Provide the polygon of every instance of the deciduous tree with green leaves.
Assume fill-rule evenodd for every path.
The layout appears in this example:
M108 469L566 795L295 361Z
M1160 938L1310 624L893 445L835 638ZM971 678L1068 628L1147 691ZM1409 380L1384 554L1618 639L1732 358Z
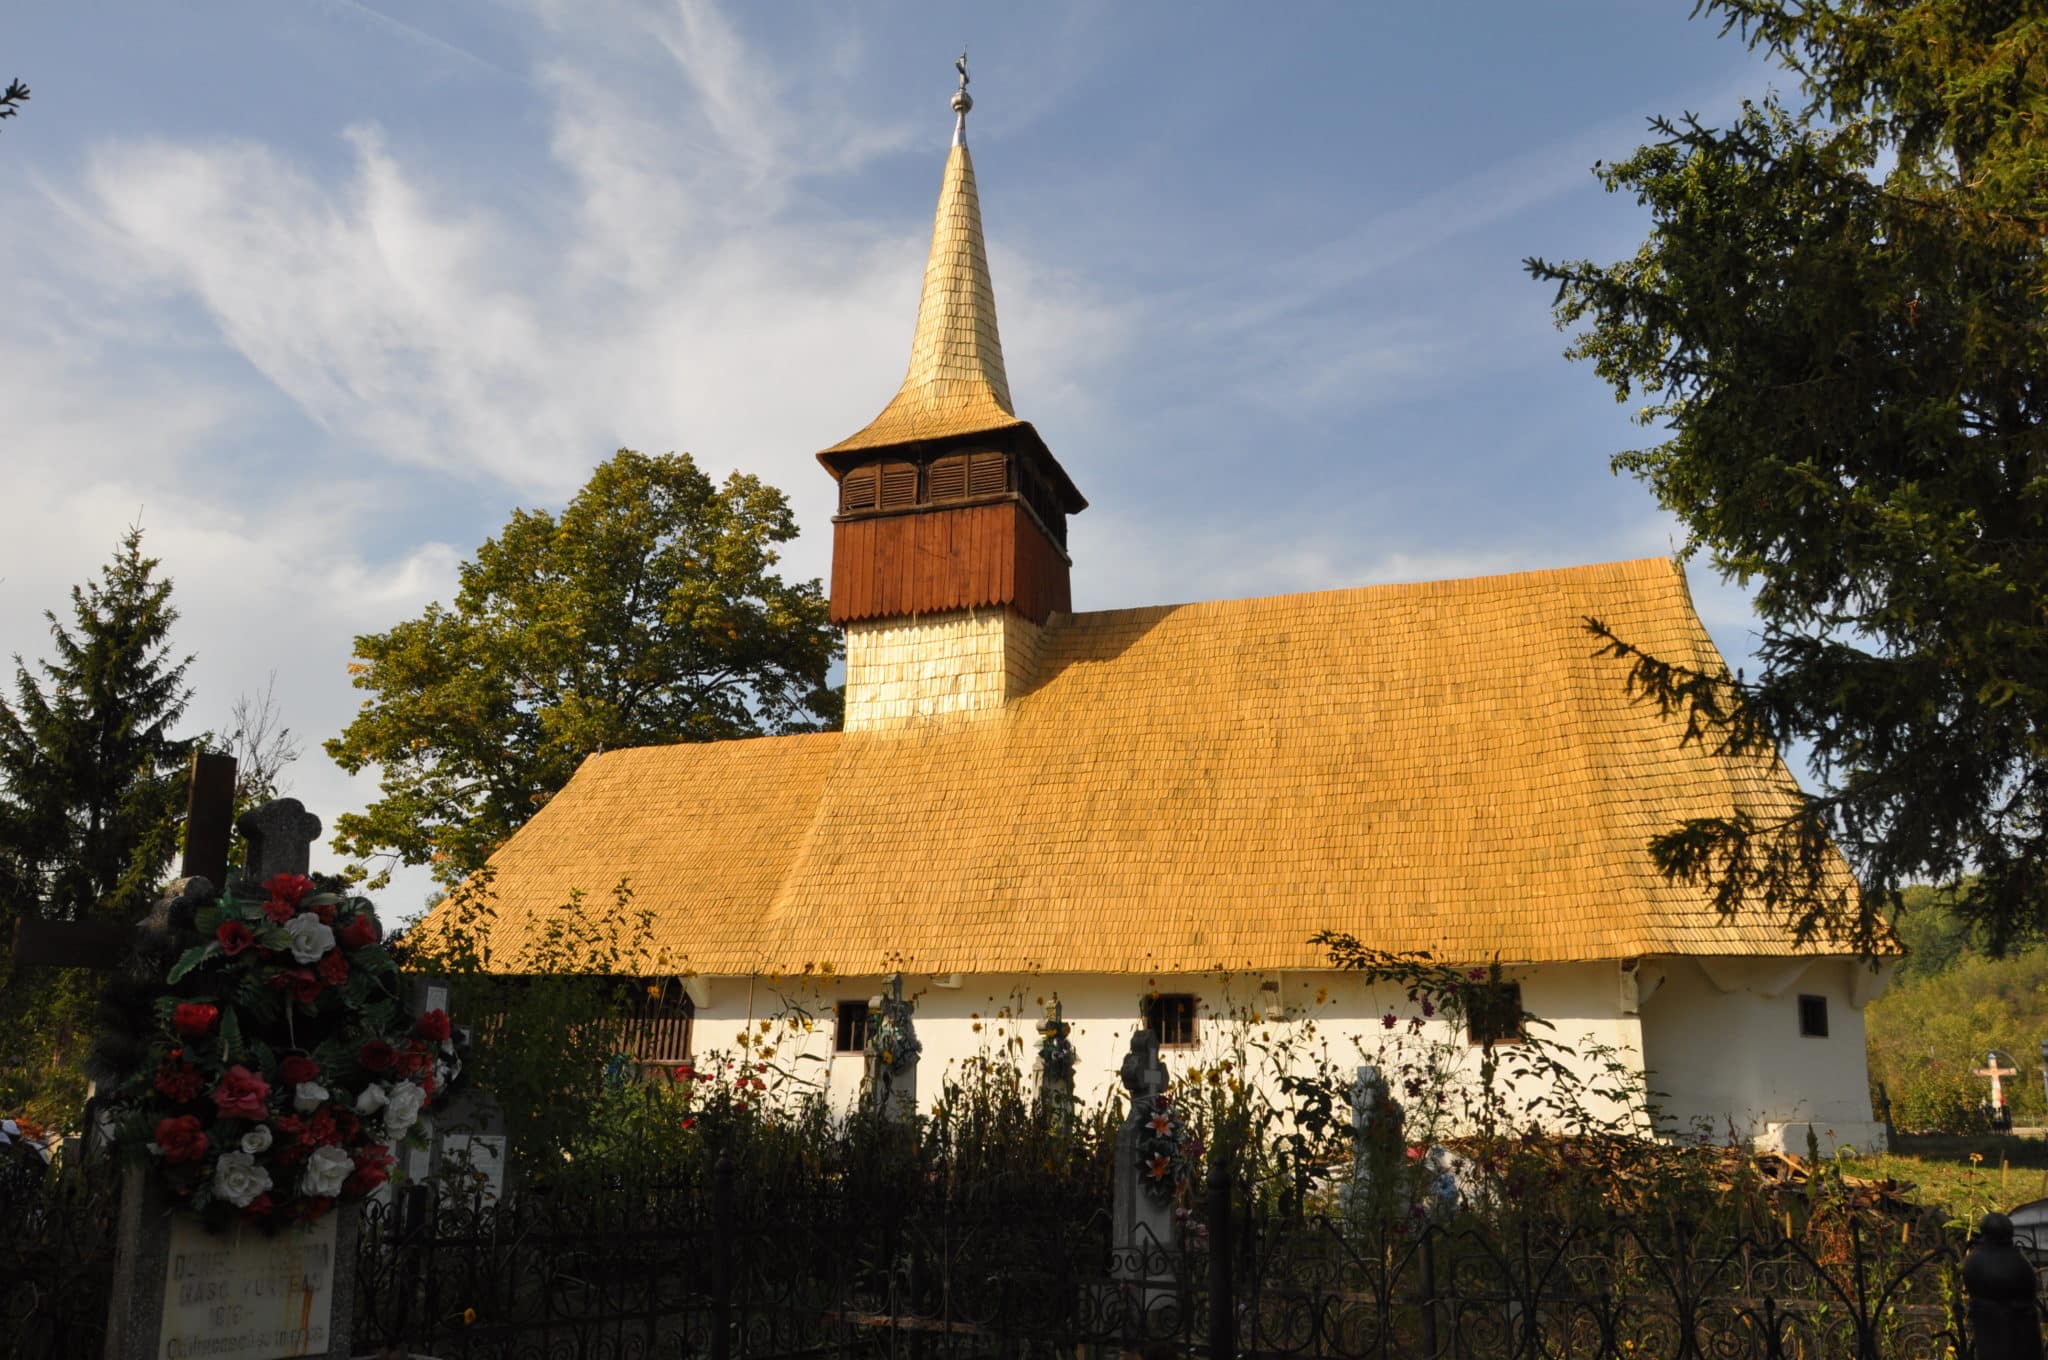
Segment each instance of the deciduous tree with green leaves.
M1685 717L1685 735L1737 759L1794 741L1809 743L1819 788L1789 820L1754 819L1738 809L1671 828L1652 847L1666 873L1713 884L1722 908L1773 911L1803 937L1825 923L1873 945L1903 883L1922 878L1958 884L1956 907L1999 951L2048 930L2048 351L2048 15L2025 0L1703 0L1695 8L1794 72L1801 96L1762 98L1721 128L1691 117L1653 123L1656 140L1596 174L1650 209L1652 229L1638 253L1612 264L1528 262L1534 276L1557 283L1560 326L1582 327L1569 354L1587 360L1662 438L1613 461L1648 484L1720 573L1752 588L1763 633L1754 677L1693 671L1594 625L1636 688ZM1830 837L1858 871L1861 893L1821 873Z
M347 771L379 767L381 796L363 812L337 818L337 849L365 859L408 864L431 863L441 882L459 882L564 785L587 755L612 748L814 730L837 724L839 703L824 681L838 646L818 581L785 582L775 571L777 548L797 535L785 495L755 478L736 474L717 485L686 455L649 456L623 449L601 466L561 514L522 510L462 568L456 598L386 632L356 638L355 684L373 695L326 751Z

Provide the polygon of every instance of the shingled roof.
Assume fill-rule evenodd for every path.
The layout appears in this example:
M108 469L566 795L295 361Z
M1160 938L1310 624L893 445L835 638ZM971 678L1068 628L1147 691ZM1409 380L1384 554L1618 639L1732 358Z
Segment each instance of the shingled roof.
M1582 620L1595 615L1654 654L1699 665L1719 662L1674 562L1654 559L1554 571L1053 617L1037 687L996 714L873 732L780 737L623 750L597 756L492 858L499 898L496 956L511 960L536 919L581 890L600 898L623 878L657 918L655 952L643 970L745 975L828 965L840 972L1126 972L1312 968L1324 961L1308 937L1327 927L1387 950L1427 949L1444 958L1535 963L1670 954L1848 953L1823 942L1795 952L1782 925L1752 913L1723 918L1702 890L1662 879L1645 852L1650 836L1687 816L1786 809L1789 776L1778 761L1734 762L1679 745L1677 724L1624 694L1619 663L1598 658Z

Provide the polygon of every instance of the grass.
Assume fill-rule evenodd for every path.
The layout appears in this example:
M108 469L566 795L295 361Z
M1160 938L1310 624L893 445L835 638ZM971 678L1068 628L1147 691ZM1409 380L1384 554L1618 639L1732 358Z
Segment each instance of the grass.
M1888 1156L1842 1159L1839 1167L1849 1175L1913 1183L1917 1188L1906 1196L1942 1209L1951 1220L1960 1220L1972 1226L1988 1211L2007 1211L2022 1203L2048 1197L2048 1142L2038 1137L1901 1136Z

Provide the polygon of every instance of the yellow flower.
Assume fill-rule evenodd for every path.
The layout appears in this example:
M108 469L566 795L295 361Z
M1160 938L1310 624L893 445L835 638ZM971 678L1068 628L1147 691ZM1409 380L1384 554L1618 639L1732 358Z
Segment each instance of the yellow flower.
M651 998L659 999L661 992L660 986L653 984L649 984L645 989L646 995Z
M467 1307L463 1310L462 1317L463 1324L466 1326L474 1325L477 1318L476 1310L472 1307Z

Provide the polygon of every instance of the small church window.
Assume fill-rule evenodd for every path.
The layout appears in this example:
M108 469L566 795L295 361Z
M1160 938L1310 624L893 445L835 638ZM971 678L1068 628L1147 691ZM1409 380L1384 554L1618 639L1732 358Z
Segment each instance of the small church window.
M835 1052L856 1053L864 1051L868 1037L869 1023L869 1003L865 1000L843 1000L836 1003Z
M1495 1045L1517 1043L1524 1038L1524 1014L1519 983L1501 982L1474 985L1466 988L1465 1003L1469 1042L1475 1045Z
M1828 1037L1829 1025L1827 999L1820 995L1801 994L1798 999L1800 1035L1811 1037Z
M1190 994L1152 994L1143 1003L1144 1028L1158 1034L1161 1047L1190 1047L1196 1044L1196 998Z

